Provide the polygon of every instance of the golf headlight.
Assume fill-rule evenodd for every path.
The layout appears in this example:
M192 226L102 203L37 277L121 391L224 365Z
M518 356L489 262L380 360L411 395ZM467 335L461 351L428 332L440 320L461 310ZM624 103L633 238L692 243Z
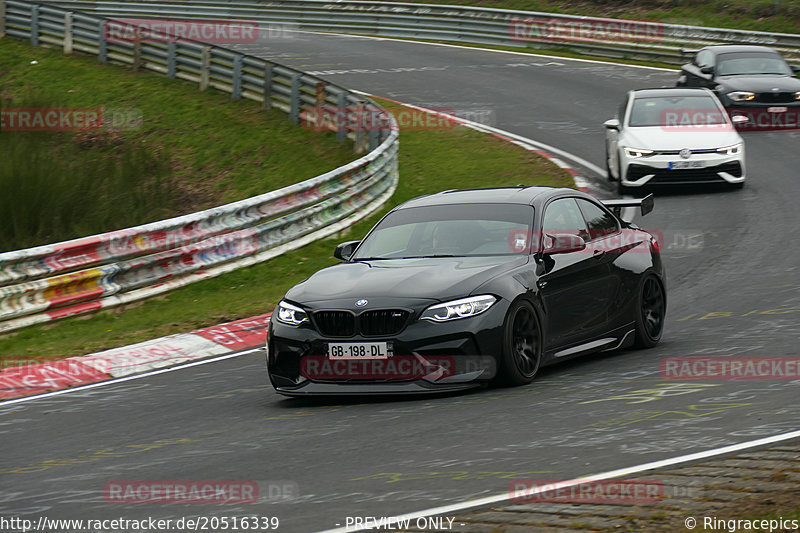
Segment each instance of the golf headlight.
M296 326L308 321L308 316L306 312L300 308L284 301L281 301L278 305L276 318L280 322L287 325Z
M426 309L422 314L420 318L434 322L442 322L475 316L482 313L491 307L498 300L494 296L488 295L481 295L452 301L434 305Z
M727 95L731 100L739 102L752 100L755 98L755 94L753 92L745 91L735 91L727 94Z
M728 155L734 155L739 153L743 146L742 142L737 144L717 149L717 153Z
M645 157L653 154L653 150L631 148L629 147L625 147L624 150L627 156L634 159L636 158Z

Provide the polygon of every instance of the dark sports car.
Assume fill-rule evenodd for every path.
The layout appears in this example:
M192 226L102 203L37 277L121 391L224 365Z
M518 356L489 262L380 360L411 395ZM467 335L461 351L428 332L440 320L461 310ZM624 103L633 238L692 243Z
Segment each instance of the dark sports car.
M692 61L682 66L677 86L688 87L705 87L714 91L731 116L739 114L751 119L742 128L753 128L774 129L768 126L798 127L796 114L800 109L800 80L794 76L800 67L788 65L782 56L772 48L752 45L713 45L694 51L683 51L694 54Z
M656 237L619 218L620 209L638 207L644 215L652 209L653 198L600 201L579 191L564 188L520 187L448 191L411 200L390 211L362 240L339 244L333 255L343 262L319 271L289 290L272 315L267 346L267 369L272 384L279 393L290 396L338 394L439 392L483 385L491 381L514 385L530 383L541 366L574 356L633 345L650 348L660 341L666 306L664 271Z

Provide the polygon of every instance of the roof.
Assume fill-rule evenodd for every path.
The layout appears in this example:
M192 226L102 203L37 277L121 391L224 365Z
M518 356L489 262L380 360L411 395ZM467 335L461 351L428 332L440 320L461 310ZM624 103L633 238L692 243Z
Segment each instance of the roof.
M767 52L775 54L779 53L770 47L757 45L744 45L734 44L732 45L714 45L703 48L704 49L709 50L716 54L735 52Z
M403 208L453 204L482 203L507 203L529 205L533 203L538 196L549 196L558 192L579 192L572 189L551 187L536 187L518 186L513 187L481 188L477 189L451 190L412 199L399 206Z
M637 97L666 97L683 96L688 94L695 93L698 95L708 95L710 91L704 88L674 87L667 88L657 88L637 89L630 91Z

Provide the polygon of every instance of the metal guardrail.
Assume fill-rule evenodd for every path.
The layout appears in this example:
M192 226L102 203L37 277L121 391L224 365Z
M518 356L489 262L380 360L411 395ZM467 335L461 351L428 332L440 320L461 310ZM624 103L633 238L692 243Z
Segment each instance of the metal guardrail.
M656 21L629 21L548 13L446 5L362 1L278 0L255 2L192 0L188 2L144 1L121 2L60 0L55 4L114 17L133 16L186 18L197 17L256 20L264 24L288 24L304 30L487 44L517 47L561 47L596 56L650 60L677 64L682 62L680 49L723 43L760 44L774 47L791 59L800 59L800 35L670 24L663 24Z
M376 104L339 86L282 65L215 46L185 40L173 43L107 42L104 32L105 17L23 0L0 0L0 34L28 40L34 45L44 44L96 55L100 61L121 63L187 80L230 93L233 99L246 98L262 102L263 107L283 109L296 124L306 108L334 108L342 119L332 124L340 140L353 139L357 151L371 150L354 162L294 185L212 209L149 224L45 246L0 253L0 333L43 322L131 302L265 260L341 230L377 209L390 197L397 185L398 130L394 118ZM358 127L365 113L373 128ZM315 121L313 112L306 120Z

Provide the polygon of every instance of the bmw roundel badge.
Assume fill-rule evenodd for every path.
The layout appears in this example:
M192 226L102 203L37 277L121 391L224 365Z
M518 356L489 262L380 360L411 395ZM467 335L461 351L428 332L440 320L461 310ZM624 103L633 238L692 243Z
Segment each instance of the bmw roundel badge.
M369 300L363 299L357 300L355 305L359 307L363 307L367 305L368 301Z

